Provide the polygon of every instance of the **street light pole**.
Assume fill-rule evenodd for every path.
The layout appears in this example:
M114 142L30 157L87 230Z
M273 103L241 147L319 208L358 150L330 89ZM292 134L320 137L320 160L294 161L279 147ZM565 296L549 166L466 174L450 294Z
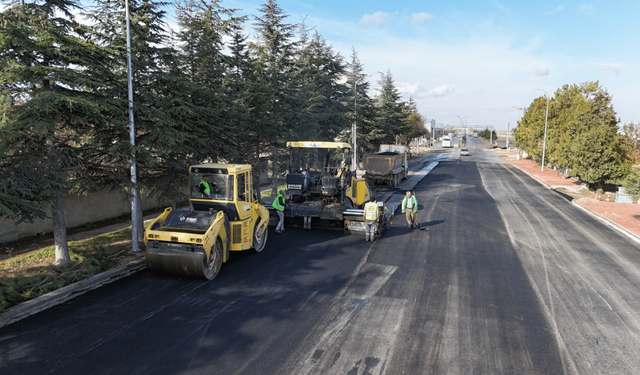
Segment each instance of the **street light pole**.
M547 102L545 120L544 134L543 139L543 145L542 164L541 169L542 173L544 171L545 159L546 144L547 128L548 119L549 103L549 97L545 90L539 89L533 89L544 92Z
M130 127L130 143L132 147L131 156L131 187L132 231L132 252L136 252L140 251L138 237L138 223L139 219L138 214L138 208L139 204L138 199L137 174L136 157L134 148L135 144L135 133L133 107L132 71L131 54L130 20L129 11L129 4L128 0L125 0L126 16L125 14L126 22L127 52L128 76L128 99L129 101L128 108Z
M352 165L352 169L353 173L356 173L357 163L357 157L356 153L357 149L357 111L357 78L354 81L354 119L352 129L353 154Z

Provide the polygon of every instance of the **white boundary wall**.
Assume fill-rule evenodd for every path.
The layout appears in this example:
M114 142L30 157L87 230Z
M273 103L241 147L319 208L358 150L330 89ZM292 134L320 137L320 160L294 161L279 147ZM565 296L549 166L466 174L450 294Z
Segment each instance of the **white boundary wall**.
M117 217L122 215L131 213L131 205L130 201L123 201L123 195L118 191L112 191L108 188L99 192L86 196L79 196L71 195L63 198L66 227L71 228L94 222L100 221ZM0 218L0 243L7 242L30 236L52 232L52 219L36 219L33 223L25 222L17 224L18 220L13 220L4 218ZM143 210L165 206L152 199L146 199L143 197L141 202ZM47 216L51 216L51 210L48 204L44 210Z

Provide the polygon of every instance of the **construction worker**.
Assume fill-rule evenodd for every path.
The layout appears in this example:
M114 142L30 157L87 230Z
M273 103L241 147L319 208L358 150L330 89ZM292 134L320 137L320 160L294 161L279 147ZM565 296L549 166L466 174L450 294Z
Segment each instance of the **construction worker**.
M273 202L271 206L275 208L279 218L279 221L276 227L275 232L280 233L284 232L284 211L286 204L285 200L283 196L285 190L280 190Z
M201 194L210 195L210 187L208 181L209 178L205 176L203 176L200 181L199 184L199 191Z
M418 205L417 200L411 191L407 191L405 197L404 197L401 205L403 214L406 214L407 227L407 231L410 231L413 226L419 227L419 223L417 221L417 217Z
M375 197L372 196L369 202L365 204L364 209L365 233L365 241L374 241L375 235L376 227L379 221L378 208Z

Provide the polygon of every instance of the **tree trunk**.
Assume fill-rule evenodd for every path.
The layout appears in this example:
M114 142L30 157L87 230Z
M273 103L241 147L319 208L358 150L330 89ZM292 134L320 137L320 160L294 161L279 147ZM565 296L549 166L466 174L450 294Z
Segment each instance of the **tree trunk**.
M261 188L262 188L261 184L262 166L260 160L260 151L259 142L256 142L255 149L255 161L253 165L253 168L254 180L258 188L257 191L258 198L261 199Z
M272 187L272 196L275 197L278 193L278 180L279 168L277 154L277 149L276 151L274 147L271 154L272 158L272 169L273 173L272 174L273 178Z
M55 249L55 264L60 266L70 262L70 257L68 247L66 232L66 228L62 195L60 191L52 197L51 205L53 224L53 229Z
M137 204L138 218L138 237L139 245L144 243L144 224L143 211L140 190L136 189L137 198L138 206Z

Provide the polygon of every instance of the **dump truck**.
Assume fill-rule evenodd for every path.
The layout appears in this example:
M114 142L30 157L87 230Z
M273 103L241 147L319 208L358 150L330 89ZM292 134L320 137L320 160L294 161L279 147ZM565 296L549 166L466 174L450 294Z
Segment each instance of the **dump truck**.
M347 156L351 153L351 145L345 142L299 141L297 142L287 142L286 146L289 150L289 167L286 177L286 205L284 213L286 220L295 225L301 222L304 229L310 229L314 226L329 229L349 230L349 222L363 221L363 217L353 217L348 214L348 210L361 208L371 198L371 191L366 180L356 178L355 174L349 169Z
M408 165L407 154L401 154L394 152L377 152L379 153L365 154L363 157L364 161L363 164L365 171L364 177L370 185L383 184L392 187L398 186L401 180L406 179L408 172Z
M146 250L146 265L152 272L211 280L216 277L223 263L228 261L230 251L242 251L251 249L260 253L266 245L268 233L269 211L261 204L253 190L251 166L243 164L223 164L211 163L191 166L189 170L189 207L177 209L168 208L151 223L144 235Z
M386 184L387 186L394 187L398 186L401 180L406 179L409 170L408 159L408 152L384 151L380 150L382 152L366 154L363 157L363 165L365 172L364 177L370 185L381 184Z

